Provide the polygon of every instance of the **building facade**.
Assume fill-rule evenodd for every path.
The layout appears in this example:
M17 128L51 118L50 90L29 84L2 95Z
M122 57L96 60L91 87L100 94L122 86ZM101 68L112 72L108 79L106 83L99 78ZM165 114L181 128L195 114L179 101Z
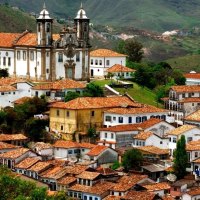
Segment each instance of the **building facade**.
M28 30L23 33L0 33L0 68L8 69L10 75L36 79L41 80L48 80L53 81L59 78L67 78L79 80L89 80L89 51L90 47L89 40L89 21L84 10L81 6L74 21L74 27L63 28L60 34L53 34L53 20L50 16L44 4L43 10L40 13L39 17L36 19L37 27L37 33L30 33Z

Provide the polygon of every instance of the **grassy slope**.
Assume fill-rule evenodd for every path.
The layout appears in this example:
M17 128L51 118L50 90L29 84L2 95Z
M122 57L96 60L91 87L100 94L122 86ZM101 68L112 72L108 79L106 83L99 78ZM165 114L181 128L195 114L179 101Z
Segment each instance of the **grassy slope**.
M125 89L117 88L113 88L122 94L124 94L126 92L131 96L137 101L141 103L148 104L150 105L162 107L162 105L161 104L157 104L156 100L156 96L154 92L149 89L145 87L142 87L135 83L133 83L133 88ZM94 81L95 84L99 84L98 85L103 87L105 84L109 84L112 82L109 80L98 80Z
M181 28L186 28L194 26L199 24L200 6L200 0L161 0L157 1L153 0L117 0L85 0L84 5L87 12L87 15L91 18L93 23L101 23L109 25L132 26L142 29L147 29L159 31ZM74 18L78 9L80 4L80 0L58 0L56 1L52 0L48 0L47 6L49 10L54 16L58 16L67 18L69 17ZM28 11L33 11L37 13L41 10L42 5L44 1L42 0L30 0L27 4L27 0L0 0L0 3L8 2L12 5L18 6Z

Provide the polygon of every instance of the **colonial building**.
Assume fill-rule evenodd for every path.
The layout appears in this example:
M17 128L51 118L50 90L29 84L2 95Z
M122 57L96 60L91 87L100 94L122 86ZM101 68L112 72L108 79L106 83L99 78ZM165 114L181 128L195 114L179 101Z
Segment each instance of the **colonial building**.
M7 68L10 75L31 78L35 78L41 80L54 80L61 77L79 80L89 80L89 51L90 47L89 40L89 18L87 18L86 13L82 7L82 5L74 20L74 28L69 27L65 28L58 34L53 34L53 20L47 10L45 4L36 21L37 25L37 33L31 33L28 31L21 33L0 33L0 68Z
M186 85L200 85L200 73L196 73L195 71L191 71L190 73L184 74L184 75L186 79Z
M111 50L107 49L96 49L98 50L91 51L90 56L90 73L91 77L102 77L108 73L106 71L111 67L116 64L118 64L122 66L125 66L126 62L126 55L122 54L120 54Z

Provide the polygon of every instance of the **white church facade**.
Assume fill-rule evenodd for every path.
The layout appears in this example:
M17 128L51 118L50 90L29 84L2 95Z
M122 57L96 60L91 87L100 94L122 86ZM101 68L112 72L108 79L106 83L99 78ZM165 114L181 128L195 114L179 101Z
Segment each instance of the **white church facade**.
M37 24L37 33L31 33L28 31L21 33L0 33L0 69L8 69L10 76L24 77L30 79L53 81L60 78L68 78L76 80L88 80L90 76L89 63L90 58L89 55L90 46L89 37L89 21L84 10L81 6L74 21L74 27L63 28L60 34L53 34L52 31L53 21L44 5L44 7L39 16L36 20Z

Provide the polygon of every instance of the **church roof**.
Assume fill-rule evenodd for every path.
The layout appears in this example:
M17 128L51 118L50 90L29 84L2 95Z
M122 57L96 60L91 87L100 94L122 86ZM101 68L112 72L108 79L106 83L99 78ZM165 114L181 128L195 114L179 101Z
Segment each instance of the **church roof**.
M0 47L12 47L14 42L21 34L19 33L0 33L0 39L1 37L0 43Z

